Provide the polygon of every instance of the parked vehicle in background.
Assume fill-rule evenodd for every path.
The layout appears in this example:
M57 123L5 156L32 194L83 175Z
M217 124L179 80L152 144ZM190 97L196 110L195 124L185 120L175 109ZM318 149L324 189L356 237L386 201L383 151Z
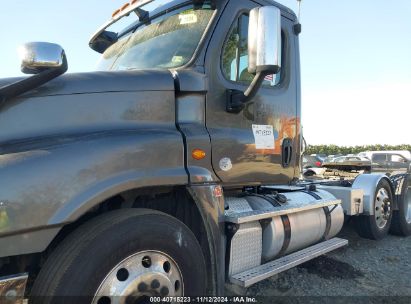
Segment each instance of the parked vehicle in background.
M333 159L329 161L329 160L324 161L322 166L329 169L333 169L345 171L354 171L352 170L359 171L364 170L368 172L371 170L371 162L368 158L356 156L342 156Z
M411 160L411 152L406 150L389 150L385 151L367 151L358 153L358 156L362 157L366 157L371 160L374 155L383 154L398 154L409 160Z
M402 173L411 172L411 155L410 151L369 151L360 153L359 152L359 156L368 158L371 162L371 172L379 172L391 174L398 174Z
M345 156L341 154L337 154L335 155L330 155L324 158L323 162L329 162L333 160L338 157Z
M322 166L324 158L322 158L315 154L311 154L313 155L303 155L302 158L302 173L304 177L322 176L325 171L325 170Z
M321 159L322 162L326 157L327 159L327 155L325 154L312 154L310 155L318 158Z
M319 168L321 167L323 163L323 158L322 160L319 156L313 155L303 155L302 160L303 169L305 169L315 167Z

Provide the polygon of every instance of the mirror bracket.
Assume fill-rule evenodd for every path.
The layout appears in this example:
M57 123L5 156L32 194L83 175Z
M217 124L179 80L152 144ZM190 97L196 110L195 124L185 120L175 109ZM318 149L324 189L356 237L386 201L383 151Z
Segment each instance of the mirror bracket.
M0 107L4 103L10 99L14 98L27 92L42 85L59 76L63 74L67 71L68 67L66 59L64 59L64 63L61 67L54 69L47 69L39 73L27 78L25 78L22 80L0 88Z
M226 107L226 111L229 113L238 113L242 111L245 107L245 103L243 101L245 98L244 92L243 92L239 90L227 90Z
M136 8L136 10L134 10L134 12L137 16L140 22L145 23L149 22L150 19L149 12L140 8Z
M263 71L265 72L260 72L255 75L250 85L245 92L238 90L227 90L227 96L226 111L230 113L238 113L242 111L248 103L252 102L252 100L255 96L261 87L264 80L267 75L273 74L273 71Z
M295 35L298 36L302 31L302 25L299 23L295 24L294 23L293 30Z

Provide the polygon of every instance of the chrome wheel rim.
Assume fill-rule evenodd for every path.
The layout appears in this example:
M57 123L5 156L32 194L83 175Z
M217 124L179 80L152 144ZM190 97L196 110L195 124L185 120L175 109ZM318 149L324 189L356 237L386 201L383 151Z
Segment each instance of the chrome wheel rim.
M386 226L391 215L392 210L391 209L391 200L388 191L384 188L380 188L377 193L376 195L375 202L375 220L378 228L382 229Z
M92 304L117 304L140 303L150 303L150 297L164 297L168 296L173 297L184 295L184 287L182 274L176 262L169 256L163 252L155 251L143 251L128 257L115 266L104 279L97 290L93 299Z

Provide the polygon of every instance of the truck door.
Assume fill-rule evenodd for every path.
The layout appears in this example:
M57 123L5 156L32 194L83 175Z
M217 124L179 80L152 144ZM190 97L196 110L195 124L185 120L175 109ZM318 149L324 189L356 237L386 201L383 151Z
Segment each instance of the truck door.
M372 157L372 172L387 172L388 169L387 154L373 154Z
M248 49L247 49L249 10L257 6L257 3L245 0L229 1L210 42L206 59L206 71L209 78L209 88L207 96L207 127L211 138L212 148L212 163L215 172L223 182L239 184L244 183L284 183L288 182L299 173L299 125L299 80L297 39L292 30L294 22L283 15L282 20L282 67L279 74L266 77L263 86L255 97L252 103L239 113L228 113L226 110L227 90L238 90L245 91L253 78L247 71L248 61Z

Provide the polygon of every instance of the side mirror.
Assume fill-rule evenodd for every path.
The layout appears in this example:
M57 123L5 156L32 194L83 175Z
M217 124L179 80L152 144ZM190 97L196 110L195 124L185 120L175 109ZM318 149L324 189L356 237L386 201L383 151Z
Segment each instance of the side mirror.
M281 65L281 52L282 48L281 29L281 11L277 7L271 6L256 7L250 11L248 35L248 54L249 58L248 69L249 73L256 75L251 84L245 92L234 90L229 91L227 103L227 111L233 113L237 113L244 109L245 105L252 100L260 88L266 76L272 74L276 74L280 71Z
M19 48L19 52L21 59L21 72L28 74L36 74L32 76L0 88L0 106L7 101L36 88L61 75L65 73L68 68L67 59L63 48L56 44L41 42L32 42L24 45Z
M53 69L54 70L64 70L64 73L67 69L67 60L64 49L60 46L56 44L43 42L33 42L25 44L19 48L19 52L21 60L21 71L26 74L38 74L44 71Z
M260 73L269 74L276 74L279 72L281 65L281 13L279 9L273 6L266 6L252 9L250 13L249 24L248 46L249 60L248 69L250 74L256 74Z

